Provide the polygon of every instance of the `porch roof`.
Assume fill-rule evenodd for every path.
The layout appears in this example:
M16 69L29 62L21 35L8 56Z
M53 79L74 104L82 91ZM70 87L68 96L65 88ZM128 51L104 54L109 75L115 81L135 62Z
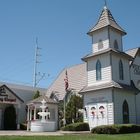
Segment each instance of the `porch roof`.
M45 103L52 104L58 104L58 102L57 102L52 99L51 99L45 95L43 95L39 97L28 102L27 105L38 104L36 103L41 103L41 102L43 99L47 102Z
M120 83L113 81L105 83L104 83L100 85L98 85L88 86L84 88L79 92L82 94L86 93L87 92L98 90L110 88L116 88L123 89L132 90L136 92L137 94L139 91L135 86L132 80L130 85L125 85L127 84Z

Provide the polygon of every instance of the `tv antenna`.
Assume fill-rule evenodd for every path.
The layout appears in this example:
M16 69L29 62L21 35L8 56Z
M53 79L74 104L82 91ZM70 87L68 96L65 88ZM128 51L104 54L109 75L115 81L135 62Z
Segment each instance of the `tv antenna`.
M36 87L39 82L45 77L45 73L41 74L40 71L39 73L37 67L40 62L39 59L40 55L41 56L40 52L41 48L38 47L38 38L36 38L36 44L35 51L35 55L34 68L33 81L33 87Z

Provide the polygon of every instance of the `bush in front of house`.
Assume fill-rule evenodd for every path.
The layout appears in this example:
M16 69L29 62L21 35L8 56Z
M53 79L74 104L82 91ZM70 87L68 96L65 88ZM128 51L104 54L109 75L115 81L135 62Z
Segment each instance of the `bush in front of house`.
M27 130L27 124L25 123L21 123L20 126L20 130Z
M66 126L61 128L61 130L66 131L89 131L89 125L90 124L81 122L79 123L74 123L67 125Z
M92 133L101 134L118 134L118 130L116 126L112 125L105 125L101 126L98 126L92 129L91 131Z
M92 133L101 134L122 134L131 133L135 133L140 132L140 125L130 124L117 124L115 125L108 125L98 126L92 129L91 131Z

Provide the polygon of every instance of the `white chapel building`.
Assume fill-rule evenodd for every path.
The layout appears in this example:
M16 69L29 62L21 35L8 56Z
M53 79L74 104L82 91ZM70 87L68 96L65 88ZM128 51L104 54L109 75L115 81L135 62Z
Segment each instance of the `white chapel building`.
M118 24L113 17L109 9L105 6L102 11L98 21L95 26L92 27L88 33L92 40L92 53L82 58L82 60L86 62L87 72L87 83L85 87L80 91L83 96L84 104L84 122L89 122L90 129L97 126L102 125L116 124L131 123L136 124L140 123L140 107L139 109L140 103L140 48L133 49L126 52L123 51L123 43L122 38L126 33Z

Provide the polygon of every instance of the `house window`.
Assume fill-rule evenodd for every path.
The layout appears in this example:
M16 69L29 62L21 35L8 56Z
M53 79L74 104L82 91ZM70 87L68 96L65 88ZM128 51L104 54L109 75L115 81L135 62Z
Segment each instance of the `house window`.
M103 47L103 41L101 40L99 40L98 45L98 50L102 49Z
M123 115L123 123L125 124L129 123L129 108L128 104L126 100L124 100L122 108L123 110L122 109L123 113L122 111Z
M101 64L99 60L98 60L96 64L96 80L101 80Z
M121 60L119 62L119 79L122 80L124 79L123 70L123 64Z
M116 39L114 42L114 48L117 49L118 49L118 43Z

